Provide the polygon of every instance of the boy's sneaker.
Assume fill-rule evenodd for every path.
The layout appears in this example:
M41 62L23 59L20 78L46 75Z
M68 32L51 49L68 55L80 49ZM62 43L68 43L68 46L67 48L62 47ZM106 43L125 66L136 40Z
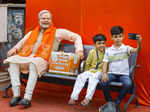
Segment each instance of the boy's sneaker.
M19 95L19 97L13 97L11 100L9 106L10 104L10 108L11 107L18 105L19 101L22 99Z
M82 100L80 104L83 106L88 106L91 102L91 100L84 98L86 99Z
M27 108L31 106L31 101L27 99L23 99L19 101L19 104L25 106L23 107Z
M76 104L76 100L72 99L71 98L68 102L68 105L72 105Z

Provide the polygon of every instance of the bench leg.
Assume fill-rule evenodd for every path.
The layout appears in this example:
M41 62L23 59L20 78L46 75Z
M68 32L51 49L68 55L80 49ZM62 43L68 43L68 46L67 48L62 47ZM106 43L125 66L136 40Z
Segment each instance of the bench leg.
M132 94L129 99L127 103L126 103L124 108L124 112L127 112L128 105L129 105L135 97L136 100L136 96L133 94Z
M136 109L139 105L139 103L137 97L135 95L136 103Z
M23 84L26 88L26 84L27 85L23 79L23 75L21 73L20 77L20 81L22 85Z
M9 88L11 88L12 87L11 82L4 90L4 96L2 97L6 98L10 97L8 96L8 92Z

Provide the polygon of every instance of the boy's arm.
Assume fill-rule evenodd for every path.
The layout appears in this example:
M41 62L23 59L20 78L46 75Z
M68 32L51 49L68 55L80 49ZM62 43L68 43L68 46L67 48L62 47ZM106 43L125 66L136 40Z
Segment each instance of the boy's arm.
M93 55L92 51L90 51L86 60L85 68L85 72L86 71L91 69L91 64L93 57L92 53Z
M141 47L141 43L142 37L139 35L137 35L138 47L136 48L132 48L130 51L131 54L134 53L138 52L137 53L140 51Z
M108 69L108 65L109 61L107 49L104 55L103 63L102 72L102 82L104 82L104 83L108 81L108 77L107 73Z
M103 62L102 73L103 73L102 78L102 80L104 83L107 82L108 78L107 74L108 66L108 62Z

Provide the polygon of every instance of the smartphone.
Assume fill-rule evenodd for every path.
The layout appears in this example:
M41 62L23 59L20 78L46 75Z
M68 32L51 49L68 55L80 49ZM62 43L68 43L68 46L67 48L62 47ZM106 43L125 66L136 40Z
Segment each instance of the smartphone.
M139 34L133 33L128 33L128 38L133 40L137 40L138 36L137 35Z

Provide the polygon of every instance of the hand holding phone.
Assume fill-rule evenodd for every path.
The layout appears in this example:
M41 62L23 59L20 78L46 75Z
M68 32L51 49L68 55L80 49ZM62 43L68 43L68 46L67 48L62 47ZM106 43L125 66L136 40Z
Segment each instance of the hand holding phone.
M128 38L134 40L136 40L140 42L142 39L141 35L134 33L128 33Z
M134 33L128 33L128 38L134 40L138 40L138 34Z

